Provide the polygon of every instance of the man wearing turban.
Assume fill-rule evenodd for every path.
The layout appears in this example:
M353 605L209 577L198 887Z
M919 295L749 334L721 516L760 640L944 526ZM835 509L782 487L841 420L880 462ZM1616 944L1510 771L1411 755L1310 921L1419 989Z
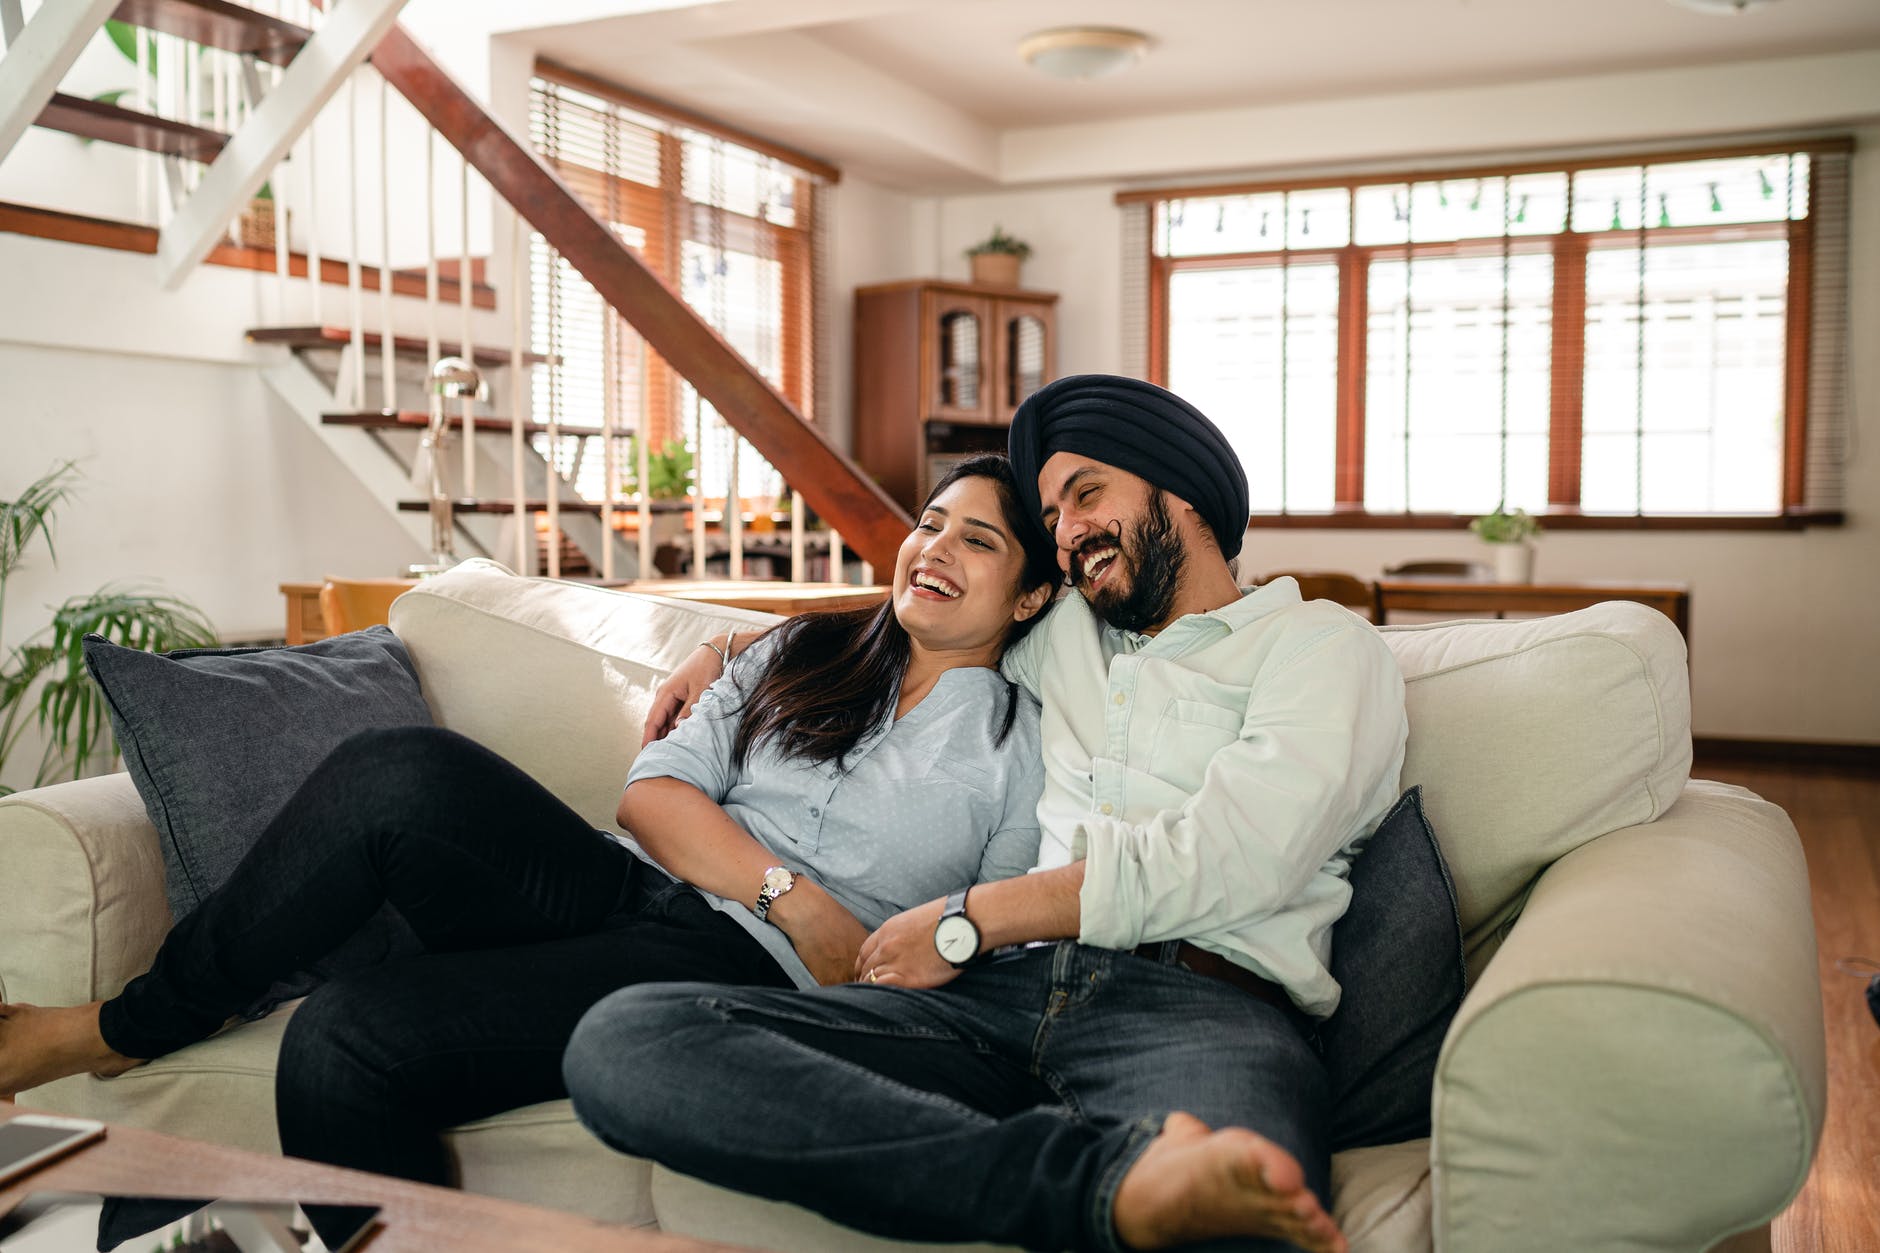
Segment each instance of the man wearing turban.
M628 989L600 1003L578 1029L565 1068L578 1113L608 1143L730 1187L800 1203L864 1231L930 1241L990 1240L1039 1249L1147 1249L1229 1238L1235 1248L1345 1248L1329 1214L1328 1086L1313 1035L1339 999L1329 968L1330 930L1349 900L1347 851L1374 828L1395 799L1407 732L1402 679L1389 650L1361 620L1328 602L1303 602L1289 579L1244 594L1233 577L1249 508L1245 474L1227 439L1196 408L1160 387L1124 377L1082 374L1044 386L1014 416L1009 450L1029 514L1053 536L1071 589L1002 667L1041 699L1046 776L1040 862L1030 875L978 886L892 917L860 947L854 984L803 992L674 985ZM650 730L705 684L682 669L662 692Z

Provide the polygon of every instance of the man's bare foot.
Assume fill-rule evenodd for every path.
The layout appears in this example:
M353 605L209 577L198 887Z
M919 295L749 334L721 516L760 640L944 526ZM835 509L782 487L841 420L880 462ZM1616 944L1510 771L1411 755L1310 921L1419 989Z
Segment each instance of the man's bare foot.
M103 1076L120 1074L141 1062L112 1051L103 1040L98 1028L99 1001L80 1006L64 1007L41 1007L18 1003L0 1003L0 1096L9 1097L53 1080L87 1072Z
M1233 1127L1216 1131L1187 1113L1170 1113L1158 1135L1126 1173L1117 1191L1112 1217L1117 1234L1131 1249L1154 1250L1214 1238L1246 1236L1285 1239L1312 1253L1346 1253L1346 1241L1316 1197L1305 1186L1303 1169L1288 1151L1249 1131Z

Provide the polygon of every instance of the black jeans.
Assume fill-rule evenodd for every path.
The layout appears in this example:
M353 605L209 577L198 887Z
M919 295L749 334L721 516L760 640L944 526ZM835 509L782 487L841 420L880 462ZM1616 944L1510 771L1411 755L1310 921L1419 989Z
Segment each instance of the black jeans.
M148 971L102 1007L99 1024L106 1044L128 1057L156 1058L208 1036L277 981L337 948L389 903L410 927L423 951L339 976L311 994L289 1020L277 1067L276 1100L282 1147L291 1155L433 1183L451 1183L451 1166L437 1133L453 1125L564 1095L561 1054L583 1012L611 991L642 982L686 980L788 987L792 982L753 938L695 894L610 841L518 768L461 735L430 727L364 733L345 742L308 779L221 888L171 930Z

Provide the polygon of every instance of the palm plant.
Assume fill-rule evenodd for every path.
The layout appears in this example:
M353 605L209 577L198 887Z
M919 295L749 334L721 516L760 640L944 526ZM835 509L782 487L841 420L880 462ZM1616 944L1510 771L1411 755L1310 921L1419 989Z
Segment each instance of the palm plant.
M85 669L82 648L84 636L93 632L124 646L154 651L215 644L215 630L196 606L177 598L108 586L90 594L69 598L54 610L52 621L0 657L0 772L29 725L37 725L45 741L32 783L36 787L68 771L81 777L96 759L115 759L102 698ZM28 486L16 500L0 502L0 627L4 626L7 583L36 537L44 539L48 555L56 562L53 528L57 507L73 497L78 474L75 464L67 460ZM0 796L13 790L0 783Z

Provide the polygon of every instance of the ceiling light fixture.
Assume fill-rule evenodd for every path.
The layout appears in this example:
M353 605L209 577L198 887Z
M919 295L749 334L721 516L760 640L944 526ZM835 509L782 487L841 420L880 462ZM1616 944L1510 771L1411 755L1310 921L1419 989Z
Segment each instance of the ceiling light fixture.
M1150 46L1150 39L1140 32L1117 28L1091 27L1068 27L1037 32L1024 38L1017 47L1020 57L1034 68L1053 77L1070 80L1083 80L1111 76L1127 68L1144 55Z
M1763 8L1774 0L1674 0L1674 2L1688 9L1714 16L1737 16L1752 9Z

